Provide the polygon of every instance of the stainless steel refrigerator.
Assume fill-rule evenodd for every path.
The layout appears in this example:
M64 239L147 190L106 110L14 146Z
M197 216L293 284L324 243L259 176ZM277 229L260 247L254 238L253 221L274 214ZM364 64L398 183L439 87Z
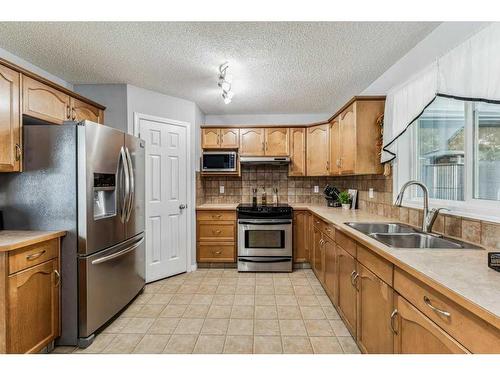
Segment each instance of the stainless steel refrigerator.
M104 325L139 293L145 285L145 193L144 189L145 151L144 141L115 129L87 121L78 123L68 122L61 126L53 125L23 125L24 169L22 173L0 174L0 199L6 229L66 230L68 234L63 238L61 251L62 271L62 335L57 344L87 346L92 342L95 332Z

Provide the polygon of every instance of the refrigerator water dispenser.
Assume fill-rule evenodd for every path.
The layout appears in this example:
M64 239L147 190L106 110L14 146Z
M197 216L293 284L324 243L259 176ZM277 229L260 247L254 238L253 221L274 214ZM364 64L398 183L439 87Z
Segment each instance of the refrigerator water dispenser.
M115 174L94 173L94 184L93 188L94 192L94 219L96 220L105 218L116 215L116 197Z

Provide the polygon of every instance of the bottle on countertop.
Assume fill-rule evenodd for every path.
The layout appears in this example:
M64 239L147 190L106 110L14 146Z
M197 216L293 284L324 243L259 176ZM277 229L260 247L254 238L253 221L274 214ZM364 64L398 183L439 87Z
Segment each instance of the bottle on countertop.
M262 188L263 190L261 198L262 202L262 205L267 205L267 195L264 185Z
M273 188L273 203L274 205L278 205L279 201L278 200L278 188Z
M252 194L253 192L252 199L252 204L253 206L257 206L257 188L252 188Z

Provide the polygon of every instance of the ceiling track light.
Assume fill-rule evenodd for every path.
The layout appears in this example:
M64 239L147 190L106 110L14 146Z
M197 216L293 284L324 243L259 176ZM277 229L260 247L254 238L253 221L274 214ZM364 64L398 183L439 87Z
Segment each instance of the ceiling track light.
M225 62L219 66L219 70L218 85L222 90L222 97L225 104L230 104L235 93L231 89L232 76L228 73L229 63Z

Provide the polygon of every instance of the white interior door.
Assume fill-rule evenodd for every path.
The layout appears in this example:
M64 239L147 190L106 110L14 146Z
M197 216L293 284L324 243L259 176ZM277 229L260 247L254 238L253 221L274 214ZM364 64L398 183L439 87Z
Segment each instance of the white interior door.
M189 247L189 242L187 230L187 210L182 207L187 206L188 194L187 178L188 174L188 146L187 142L188 124L170 120L141 115L136 117L136 128L139 132L139 136L146 142L146 242L146 283L187 271L187 255Z

